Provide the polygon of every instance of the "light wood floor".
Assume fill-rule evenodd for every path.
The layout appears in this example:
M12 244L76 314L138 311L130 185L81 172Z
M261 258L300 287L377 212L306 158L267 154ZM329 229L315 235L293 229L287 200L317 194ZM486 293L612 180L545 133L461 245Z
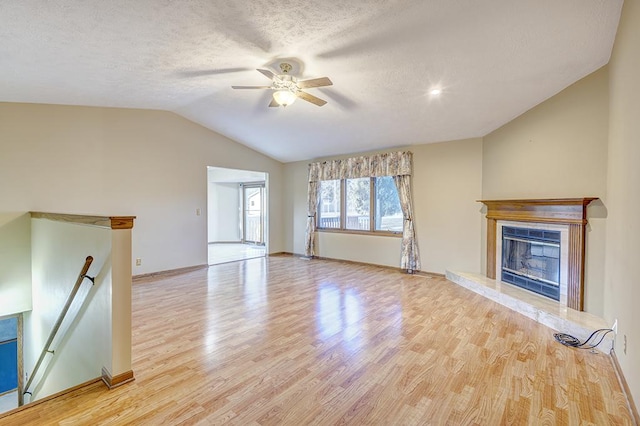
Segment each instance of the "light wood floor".
M0 419L0 424L135 425L182 424L292 425L373 424L387 425L536 424L631 424L630 414L607 355L564 347L553 340L552 330L443 279L406 275L389 269L316 260L310 261L283 256L257 259L220 265L167 278L150 278L133 286L133 364L136 381L108 392L101 383Z
M216 265L229 262L241 260L245 260L260 257L264 257L266 254L266 250L265 246L241 243L208 243L208 265Z

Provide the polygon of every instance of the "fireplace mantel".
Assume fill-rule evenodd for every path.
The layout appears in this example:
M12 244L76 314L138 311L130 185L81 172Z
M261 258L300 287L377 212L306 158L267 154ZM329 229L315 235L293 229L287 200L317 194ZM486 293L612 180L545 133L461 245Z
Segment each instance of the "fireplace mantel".
M480 200L487 208L487 278L496 279L496 229L498 220L538 223L549 223L565 225L569 226L569 257L567 291L567 306L578 311L584 310L584 277L585 255L585 230L587 222L586 208L591 202L598 199L597 197L588 197L584 198L536 199L501 200Z

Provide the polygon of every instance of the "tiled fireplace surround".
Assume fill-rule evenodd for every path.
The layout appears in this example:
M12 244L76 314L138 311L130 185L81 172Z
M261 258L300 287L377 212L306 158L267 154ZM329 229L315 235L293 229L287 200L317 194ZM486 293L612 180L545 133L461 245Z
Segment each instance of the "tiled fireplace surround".
M482 200L487 209L487 264L486 275L461 272L447 271L446 276L450 280L556 330L571 334L584 341L595 329L610 327L601 318L583 311L584 305L585 233L587 222L586 209L588 204L598 198L569 198L565 199L500 200ZM561 234L561 267L560 288L561 296L559 302L518 287L500 281L501 229L502 225L531 228L559 230ZM608 338L597 348L607 353L612 345L612 338Z

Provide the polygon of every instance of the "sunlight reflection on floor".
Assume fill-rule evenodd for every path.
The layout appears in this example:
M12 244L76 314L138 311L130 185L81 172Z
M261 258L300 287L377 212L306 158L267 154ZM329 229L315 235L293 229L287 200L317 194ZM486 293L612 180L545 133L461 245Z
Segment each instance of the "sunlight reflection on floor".
M209 265L220 264L235 261L260 257L264 257L266 254L266 250L265 246L237 243L210 243L208 246L208 261Z

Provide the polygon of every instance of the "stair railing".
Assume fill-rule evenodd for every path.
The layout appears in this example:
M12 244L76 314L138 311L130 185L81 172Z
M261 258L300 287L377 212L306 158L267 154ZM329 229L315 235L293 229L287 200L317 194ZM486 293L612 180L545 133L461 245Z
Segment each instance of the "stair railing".
M55 353L50 351L50 347L70 307L73 302L82 283L85 278L89 279L92 283L92 285L95 284L95 277L91 277L86 275L93 260L93 256L87 256L84 264L79 274L75 284L68 298L51 331L43 349L36 363L33 371L29 378L22 394L23 395L29 394L32 395L29 389L47 353Z

